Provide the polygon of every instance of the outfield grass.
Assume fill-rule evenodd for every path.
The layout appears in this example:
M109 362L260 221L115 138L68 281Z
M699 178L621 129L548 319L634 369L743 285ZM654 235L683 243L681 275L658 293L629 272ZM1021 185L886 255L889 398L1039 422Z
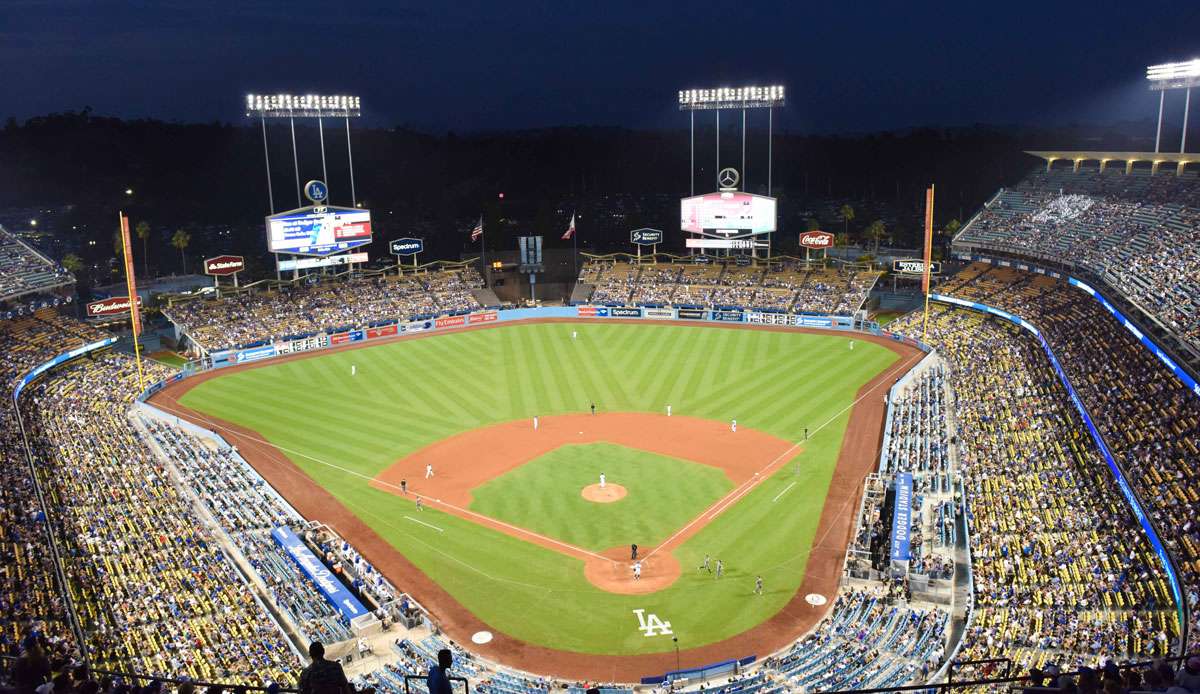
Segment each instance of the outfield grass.
M627 654L672 650L670 637L644 638L631 611L640 607L671 621L684 649L736 635L777 613L799 588L856 389L899 359L890 349L860 340L850 352L847 336L697 326L608 324L598 321L573 324L518 324L483 330L438 334L231 373L199 384L182 398L182 404L258 431L491 628L533 643L580 652ZM406 520L412 502L368 486L367 480L407 454L459 431L531 416L585 412L592 401L602 410L659 412L669 402L677 414L728 421L795 441L809 428L801 465L788 464L674 551L685 570L683 577L667 590L640 596L617 595L598 590L584 579L580 561L429 508L421 519L442 528L441 533ZM719 582L692 571L706 552L726 560L727 576ZM752 596L754 575L765 577L766 596Z
M657 545L734 487L724 472L713 467L607 443L566 445L474 488L471 510L596 552L636 542L643 546ZM581 488L597 483L599 473L604 471L608 482L621 484L629 495L613 503L596 503L582 499Z

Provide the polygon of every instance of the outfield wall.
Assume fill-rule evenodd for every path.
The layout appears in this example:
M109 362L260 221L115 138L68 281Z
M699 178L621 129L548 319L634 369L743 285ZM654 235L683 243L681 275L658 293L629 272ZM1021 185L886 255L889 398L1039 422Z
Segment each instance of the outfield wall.
M1021 317L988 305L941 294L930 294L931 300L975 310L1002 318L1032 333L1037 339L1075 408L1086 426L1132 512L1144 531L1167 576L1177 607L1181 628L1181 638L1185 638L1188 623L1185 603L1182 596L1181 587L1173 562L1135 492L1132 488L1092 419L1088 410L1079 396L1053 350L1039 329ZM1114 310L1110 309L1117 316L1121 315Z
M270 359L276 357L402 335L512 321L553 318L622 319L669 320L691 323L703 322L768 326L783 326L844 331L856 331L888 337L929 352L929 348L919 341L880 329L876 323L859 321L847 316L794 314L728 309L644 307L625 307L581 305L575 306L524 308L501 310L486 310L462 314L446 315L411 321L392 321L378 322L365 326L296 336L236 349L217 350L210 353L210 368L220 368ZM143 400L168 383L151 385L143 395Z

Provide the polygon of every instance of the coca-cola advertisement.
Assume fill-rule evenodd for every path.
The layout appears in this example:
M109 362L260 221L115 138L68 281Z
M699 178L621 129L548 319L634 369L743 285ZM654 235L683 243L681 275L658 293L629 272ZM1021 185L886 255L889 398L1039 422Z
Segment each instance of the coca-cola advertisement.
M808 231L801 234L799 242L802 247L820 250L828 249L833 247L835 237L832 233L821 231Z

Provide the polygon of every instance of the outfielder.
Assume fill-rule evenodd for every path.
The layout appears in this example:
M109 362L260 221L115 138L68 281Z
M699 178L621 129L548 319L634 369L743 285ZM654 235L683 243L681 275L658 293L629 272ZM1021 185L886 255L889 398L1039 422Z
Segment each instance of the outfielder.
M351 373L352 377L356 375L356 365L352 364L351 369Z
M710 558L709 554L705 553L702 564L698 568L698 570L710 572L711 574Z
M572 338L574 341L577 337L577 331L572 331Z
M723 576L724 568L723 561L717 558L716 563L715 578L719 579Z
M854 344L855 344L853 340L850 340L849 343L849 350L852 351L854 350Z
M760 574L759 576L756 576L754 593L758 595L763 595L763 580Z

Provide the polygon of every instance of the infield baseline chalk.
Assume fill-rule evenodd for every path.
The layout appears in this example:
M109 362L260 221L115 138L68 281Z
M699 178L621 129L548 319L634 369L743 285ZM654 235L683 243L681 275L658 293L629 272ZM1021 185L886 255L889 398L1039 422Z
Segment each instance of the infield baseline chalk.
M435 530L439 532L444 532L443 529L420 520L406 515L404 517L409 520L414 522L425 526Z
M778 494L777 494L772 501L775 502L792 488L797 482L793 481Z

